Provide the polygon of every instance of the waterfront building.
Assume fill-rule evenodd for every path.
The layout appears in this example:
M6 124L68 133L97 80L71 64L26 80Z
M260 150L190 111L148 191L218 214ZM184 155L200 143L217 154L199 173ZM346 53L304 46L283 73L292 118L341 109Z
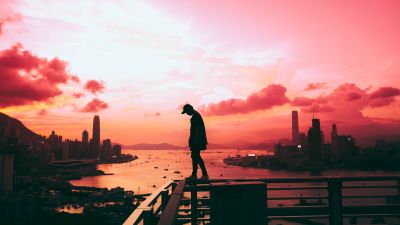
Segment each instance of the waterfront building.
M308 148L309 160L313 166L314 167L319 168L321 165L322 152L323 142L322 134L320 126L320 120L318 119L313 118L312 121L312 126L308 131L308 135L307 140Z
M122 146L120 145L114 145L112 149L113 149L113 155L119 156L120 154L121 156L121 152Z
M112 158L112 149L111 140L109 139L105 139L104 141L103 139L103 144L101 150L101 160L108 160Z
M89 136L87 130L84 130L82 133L82 145L84 146L88 146L89 142Z
M355 139L350 135L338 135L337 138L337 147L339 151L342 158L346 164L351 163L353 156L357 154L357 148L355 143Z
M93 132L92 134L93 144L92 148L93 146L94 157L97 158L99 157L100 149L100 119L98 115L95 115L94 119L93 120Z

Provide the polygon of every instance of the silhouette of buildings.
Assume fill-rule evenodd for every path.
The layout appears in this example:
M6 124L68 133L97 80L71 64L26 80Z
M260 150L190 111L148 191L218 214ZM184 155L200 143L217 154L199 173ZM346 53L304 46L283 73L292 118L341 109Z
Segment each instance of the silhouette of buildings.
M337 148L339 149L341 157L345 164L349 164L352 162L353 156L355 156L357 154L358 150L355 143L355 139L352 136L348 135L339 135L337 138Z
M94 119L93 120L93 131L92 135L93 145L92 144L94 155L97 159L100 155L99 156L100 150L100 119L98 115L95 115Z
M84 130L82 133L82 145L84 146L88 146L89 142L89 135L87 131L88 130Z
M100 159L104 161L110 160L111 159L113 154L112 153L112 149L111 140L109 139L105 139L104 141L103 139L103 144L101 148L101 154Z
M0 192L10 192L13 190L14 178L14 157L15 147L18 143L18 139L16 138L8 138L8 141L7 146L2 149L0 153Z
M299 129L298 112L296 111L292 111L292 143L294 144L298 144L299 142Z
M323 142L323 135L321 131L320 124L320 120L318 119L313 118L312 121L312 126L308 131L307 144L308 148L309 160L313 167L319 168L321 165L322 154Z
M300 132L302 133L299 133L298 138L298 144L302 146L305 146L306 144L306 134L304 132Z
M117 156L121 155L121 151L122 147L121 145L114 145L113 148L113 154Z

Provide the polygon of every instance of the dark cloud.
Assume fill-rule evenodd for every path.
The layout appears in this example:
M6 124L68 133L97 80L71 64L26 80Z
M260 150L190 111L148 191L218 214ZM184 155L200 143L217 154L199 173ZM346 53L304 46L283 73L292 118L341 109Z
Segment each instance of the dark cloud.
M351 92L347 94L347 98L345 98L349 101L354 101L359 99L363 96L362 95L356 92Z
M62 92L59 88L59 85L65 84L70 80L76 80L75 76L71 75L66 69L67 65L66 62L57 58L50 59L38 57L27 50L24 50L22 45L18 43L8 49L0 51L0 73L1 77L0 88L0 107L27 105L37 102L48 102L53 98L62 94Z
M370 94L370 98L391 98L400 95L400 89L392 87L380 87L379 89L375 91Z
M87 81L85 85L85 89L94 94L98 93L96 92L101 92L103 91L105 87L103 82L102 81L90 80L88 81Z
M83 112L98 112L104 110L108 108L108 104L103 101L96 98L93 99L93 100L88 103L80 110L78 111Z
M245 99L236 99L234 98L226 100L221 101L217 103L212 103L208 105L200 107L200 110L207 115L226 115L240 113L249 113L253 111L260 110L269 109L275 106L279 106L289 102L289 99L285 96L286 88L281 85L272 84L258 92L253 93Z

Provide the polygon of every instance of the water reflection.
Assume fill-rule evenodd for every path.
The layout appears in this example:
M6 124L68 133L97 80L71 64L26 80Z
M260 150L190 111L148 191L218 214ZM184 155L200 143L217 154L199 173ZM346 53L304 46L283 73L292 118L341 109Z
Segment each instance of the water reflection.
M137 194L150 193L169 179L182 179L191 174L191 161L189 151L179 150L124 150L124 153L128 153L136 155L140 158L129 163L117 164L108 164L98 165L98 169L100 169L107 173L114 173L114 175L106 176L85 177L80 180L70 181L75 185L102 187L111 188L119 186L133 191ZM300 171L271 170L259 168L254 168L225 165L223 161L224 158L238 154L244 155L247 154L266 154L266 151L256 150L206 150L202 154L209 172L210 178L259 178L282 177L298 177L321 176L349 176L372 175L396 175L396 172L373 171L335 170L331 170L318 172Z

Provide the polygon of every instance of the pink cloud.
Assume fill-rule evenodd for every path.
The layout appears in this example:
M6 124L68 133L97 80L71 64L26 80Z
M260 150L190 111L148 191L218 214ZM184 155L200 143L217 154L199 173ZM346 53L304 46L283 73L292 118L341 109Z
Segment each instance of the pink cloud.
M0 92L0 107L27 105L36 102L47 102L63 93L58 86L76 78L67 72L67 63L57 58L50 59L42 58L32 54L29 50L24 50L22 45L18 43L8 49L0 51L0 69L1 73Z
M36 114L39 116L43 116L48 115L48 111L46 109L42 109Z
M96 98L93 99L93 100L88 103L80 110L78 111L83 112L98 112L104 110L108 108L108 104L103 101Z
M400 90L399 88L389 87L380 87L379 89L375 91L370 94L370 98L391 98L400 95Z
M279 106L289 102L289 99L285 96L286 88L281 85L272 84L258 92L253 93L245 99L238 99L234 98L222 101L217 103L212 103L206 106L201 106L200 110L207 115L226 115L240 113L248 113L253 111L260 110L269 109L275 106Z
M82 93L73 93L72 95L76 98L80 98L85 95Z
M381 87L377 90L370 93L366 90L361 89L354 84L345 83L345 84L340 85L327 95L322 95L314 98L302 97L297 97L292 100L291 104L294 106L299 106L303 112L310 113L319 113L334 112L344 114L354 113L354 115L360 115L362 109L369 107L382 107L387 106L396 101L395 97L400 95L400 89L392 87Z
M87 81L85 85L85 89L94 94L98 93L96 92L101 92L103 91L105 87L103 82L102 81L90 80L88 81Z

